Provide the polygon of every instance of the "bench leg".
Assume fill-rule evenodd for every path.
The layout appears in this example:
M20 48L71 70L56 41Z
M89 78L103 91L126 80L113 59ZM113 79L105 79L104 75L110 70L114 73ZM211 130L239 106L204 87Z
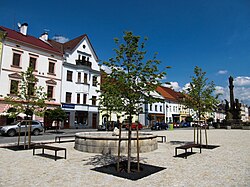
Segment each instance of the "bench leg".
M44 154L44 148L42 148L42 154Z
M55 150L55 162L57 159L57 150Z
M65 160L66 158L66 148L65 150Z
M185 159L187 159L187 149L185 149Z
M175 148L175 156L177 156L177 148Z
M35 148L33 148L33 155L35 155Z

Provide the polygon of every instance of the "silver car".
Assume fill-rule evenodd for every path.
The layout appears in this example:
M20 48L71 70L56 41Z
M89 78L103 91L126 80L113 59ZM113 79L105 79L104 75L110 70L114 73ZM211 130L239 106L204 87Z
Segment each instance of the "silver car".
M18 121L9 125L3 126L2 127L0 130L1 134L11 136L15 136L19 131L20 128L20 133L28 132L28 130L29 126L27 121ZM34 120L32 120L31 130L32 134L37 135L38 135L41 133L39 132L43 132L43 124L41 122Z

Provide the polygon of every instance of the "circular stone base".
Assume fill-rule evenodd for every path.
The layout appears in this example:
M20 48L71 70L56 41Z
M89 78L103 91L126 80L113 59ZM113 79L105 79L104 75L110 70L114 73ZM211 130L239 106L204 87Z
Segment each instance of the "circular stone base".
M75 149L84 152L96 153L107 154L117 154L118 152L118 148L119 136L114 136L113 137L112 132L83 132L79 133L76 133L75 140ZM139 141L140 153L147 152L149 152L158 149L157 136L149 133L139 133ZM121 153L125 154L127 153L128 141L128 131L126 132L122 132L121 139L121 145L120 149ZM132 132L131 149L131 153L136 153L137 151L137 141L136 132Z

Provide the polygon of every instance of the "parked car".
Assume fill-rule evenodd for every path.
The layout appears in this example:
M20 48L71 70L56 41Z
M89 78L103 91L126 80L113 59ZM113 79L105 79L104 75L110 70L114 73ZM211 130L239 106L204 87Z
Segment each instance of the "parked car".
M174 128L179 128L180 126L180 124L176 122L174 122L173 125Z
M117 121L108 121L104 123L103 124L98 126L98 130L101 131L105 131L106 130L110 131L114 130L115 127L119 128L119 125Z
M18 121L9 125L3 126L0 131L2 135L15 136L19 131L20 128L20 133L24 133L27 129L27 132L28 132L28 126L29 128L28 121ZM31 131L31 133L35 135L39 135L44 129L42 122L34 120L32 120ZM27 128L26 130L26 126Z
M190 127L190 122L182 122L181 125L181 127Z
M161 122L157 122L153 124L151 128L151 130L167 130L168 128L168 124L166 123Z
M136 130L137 128L137 122L133 123L131 125L131 130ZM138 123L138 128L140 131L143 127L141 123ZM127 131L129 128L129 124L127 124L125 128L126 128Z

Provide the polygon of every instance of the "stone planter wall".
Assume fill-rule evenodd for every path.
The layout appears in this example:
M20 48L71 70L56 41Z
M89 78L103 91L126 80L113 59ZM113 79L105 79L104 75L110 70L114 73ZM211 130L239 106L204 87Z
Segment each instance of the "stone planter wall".
M245 130L250 130L250 126L242 126L242 129Z
M112 132L81 132L83 133L78 133L76 134L75 143L75 149L80 151L93 153L110 154L117 154L118 152L118 147L119 137L117 136L112 136ZM139 137L140 153L147 152L149 152L158 149L157 136L147 133L139 133ZM123 133L122 134L121 149L121 153L126 154L127 152L128 143L127 132ZM136 154L137 150L137 144L136 133L132 133L131 148L131 152Z

